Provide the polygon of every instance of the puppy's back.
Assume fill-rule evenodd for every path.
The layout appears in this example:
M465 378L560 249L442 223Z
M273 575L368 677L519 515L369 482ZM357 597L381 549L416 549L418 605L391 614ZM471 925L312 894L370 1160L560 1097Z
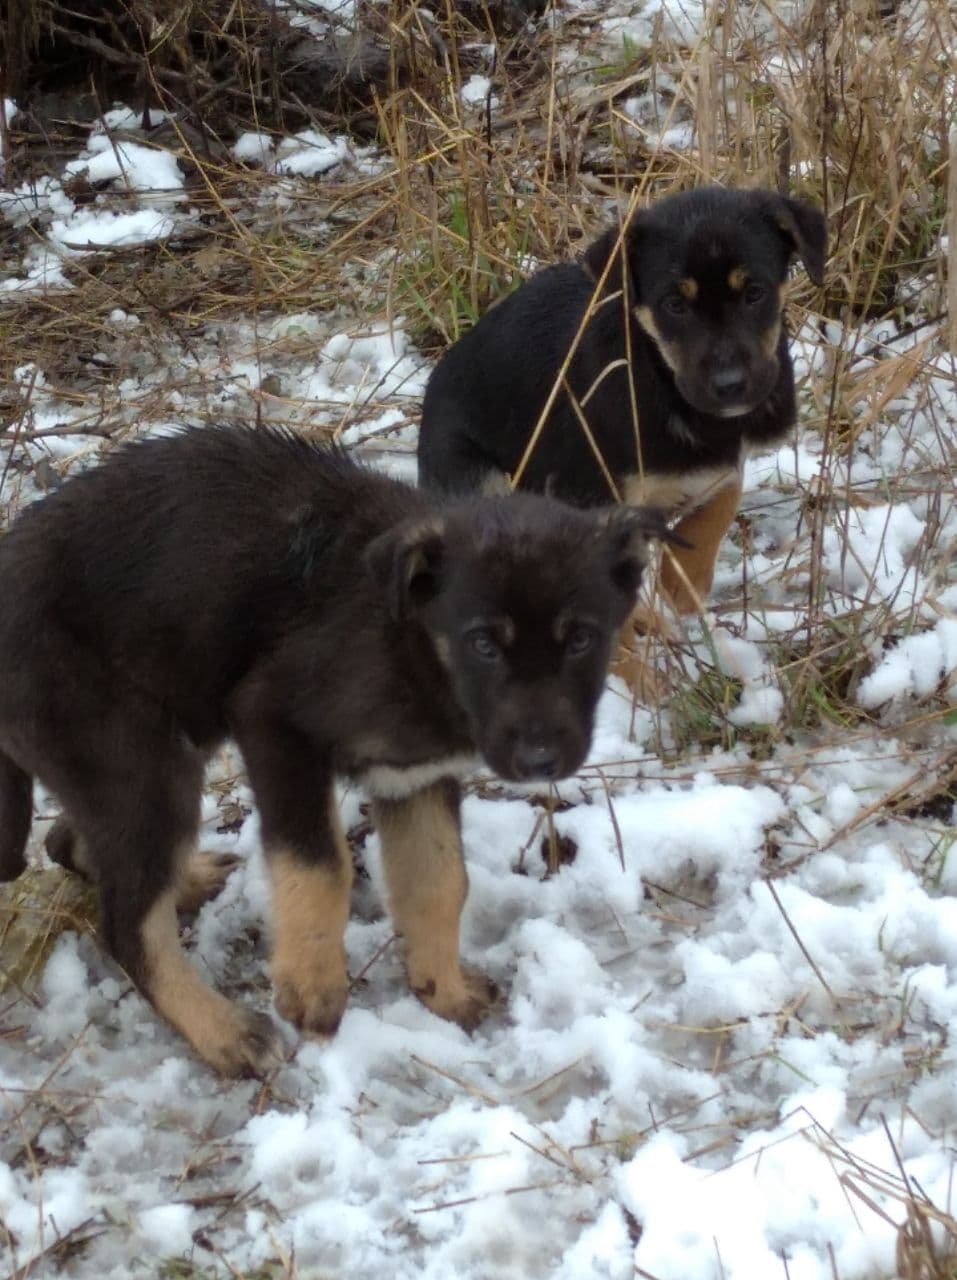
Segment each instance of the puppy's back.
M543 269L480 318L478 323L445 352L429 378L424 398L418 449L419 483L443 492L464 493L486 488L490 471L511 472L522 453L531 427L542 411L592 295L593 283L580 265L565 262ZM533 458L532 473L525 473L526 488L544 490L548 477L536 477Z
M167 599L165 574L176 573L177 591L188 607L206 602L215 583L208 575L244 576L281 565L281 547L295 542L300 525L327 525L331 532L369 537L407 515L416 498L341 453L278 430L212 426L133 443L118 450L104 463L72 477L61 489L27 509L0 543L0 580L13 595L43 593L41 574L45 570L60 600L90 596L127 597L132 589L148 594L152 580Z
M286 619L309 612L319 616L366 587L358 552L374 536L416 510L425 500L411 488L396 485L329 449L278 430L212 426L126 445L103 464L70 479L61 489L27 509L0 543L0 662L18 669L56 659L52 648L64 635L178 708L186 688L192 689L190 716L198 736L219 732L218 711L225 693Z

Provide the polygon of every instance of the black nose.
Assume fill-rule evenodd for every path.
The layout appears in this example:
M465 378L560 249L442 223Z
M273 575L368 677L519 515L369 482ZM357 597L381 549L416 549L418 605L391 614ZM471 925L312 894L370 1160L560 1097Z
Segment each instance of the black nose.
M716 369L712 374L710 380L712 390L717 399L727 402L732 402L741 398L747 389L748 381L745 369L740 366L732 366Z
M558 751L546 743L521 740L515 744L512 755L512 762L516 777L525 780L539 779L550 780L556 778L560 771L560 761Z

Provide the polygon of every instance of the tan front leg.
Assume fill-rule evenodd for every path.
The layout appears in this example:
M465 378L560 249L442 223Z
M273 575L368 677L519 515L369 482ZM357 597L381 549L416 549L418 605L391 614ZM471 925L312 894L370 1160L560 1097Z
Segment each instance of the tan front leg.
M482 1019L496 996L495 986L482 974L463 971L459 954L459 923L467 892L467 877L462 854L458 784L445 780L401 799L374 799L372 817L380 835L390 908L396 930L404 939L406 967L411 988L431 1011L470 1030Z
M679 521L674 532L691 544L686 548L664 544L659 584L677 611L684 614L698 612L703 608L712 586L715 564L721 541L736 516L742 493L741 477L736 474L732 481L708 499L706 503Z
M267 847L266 854L272 882L275 931L272 964L272 975L276 1008L281 1015L307 1034L330 1035L336 1031L346 1006L348 987L344 934L349 915L352 874L352 857L330 798L329 821L332 828L332 856L314 862L292 849Z

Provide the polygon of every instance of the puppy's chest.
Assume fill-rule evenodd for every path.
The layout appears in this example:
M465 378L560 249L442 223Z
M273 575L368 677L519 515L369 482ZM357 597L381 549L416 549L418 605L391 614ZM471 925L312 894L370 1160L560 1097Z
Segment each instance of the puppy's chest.
M737 482L740 472L739 465L723 465L682 472L647 472L643 475L632 475L625 479L623 497L629 505L663 508L671 517L680 517L704 506L726 487Z
M356 735L345 749L340 750L336 770L359 784L372 797L395 800L404 798L447 778L463 779L480 768L480 759L473 743L468 736L453 732L436 732L430 727L408 723L403 730L392 731L384 723Z
M480 758L473 752L464 752L408 764L379 762L356 763L350 775L371 797L388 800L399 800L411 795L444 779L463 779L477 771L481 766Z

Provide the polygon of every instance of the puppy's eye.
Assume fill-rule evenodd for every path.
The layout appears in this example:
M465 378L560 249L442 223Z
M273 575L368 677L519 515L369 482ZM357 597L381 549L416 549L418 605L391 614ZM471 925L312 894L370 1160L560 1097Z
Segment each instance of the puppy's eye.
M483 660L489 662L496 661L502 656L502 648L492 632L487 630L477 630L470 633L467 638L469 646L474 654Z
M593 647L596 641L596 633L592 628L580 625L571 628L565 643L565 651L568 656L577 657L584 655Z
M690 308L688 300L679 294L674 294L666 297L663 301L661 305L666 314L673 317L681 317L687 314Z
M744 291L743 296L745 304L749 306L755 306L764 301L767 296L767 289L765 285L753 282L748 284Z

